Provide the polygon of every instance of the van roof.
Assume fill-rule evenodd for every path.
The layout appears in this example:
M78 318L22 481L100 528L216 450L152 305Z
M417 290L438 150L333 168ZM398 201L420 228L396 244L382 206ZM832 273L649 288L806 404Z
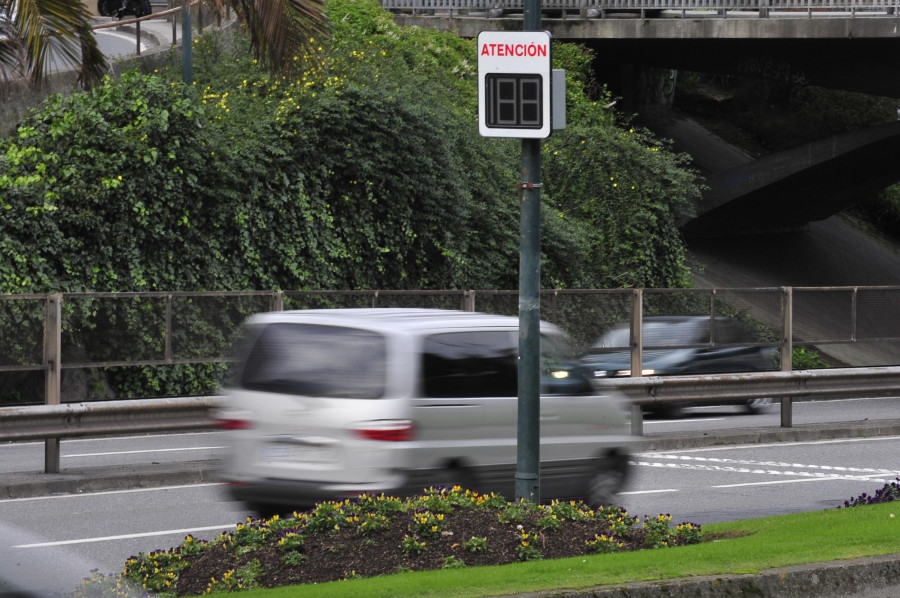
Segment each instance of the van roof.
M467 328L477 326L518 328L519 317L464 311L420 308L349 308L345 309L312 309L262 313L251 317L250 322L313 322L360 327L372 329L386 329L427 330L439 328ZM553 328L549 323L541 322L542 329Z

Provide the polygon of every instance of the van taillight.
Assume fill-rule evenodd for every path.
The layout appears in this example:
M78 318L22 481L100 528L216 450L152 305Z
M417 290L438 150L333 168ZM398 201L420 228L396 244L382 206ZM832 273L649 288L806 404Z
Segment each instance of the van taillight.
M352 429L358 436L365 439L394 442L405 441L409 441L414 439L414 423L410 420L377 420L379 421L361 422Z
M215 427L222 430L235 430L248 429L253 427L253 423L250 421L242 419L224 419L220 418L215 420Z

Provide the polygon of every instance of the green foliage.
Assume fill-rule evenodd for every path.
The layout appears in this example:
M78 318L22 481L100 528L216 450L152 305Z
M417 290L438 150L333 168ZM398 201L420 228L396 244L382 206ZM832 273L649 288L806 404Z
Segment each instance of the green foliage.
M252 57L246 40L236 34L205 34L194 45L195 86L182 86L176 64L148 76L131 71L86 93L52 97L22 122L16 134L0 143L0 293L280 289L387 289L517 288L519 207L513 185L519 177L520 147L516 140L484 139L477 134L475 42L424 28L399 28L374 0L332 0L327 7L335 35L316 57L297 57L304 69L294 81L271 77ZM644 131L623 131L608 108L610 95L593 79L589 51L578 45L554 44L555 64L567 70L569 127L545 142L541 282L544 287L679 286L687 279L677 222L698 193L683 159ZM117 397L213 393L223 371L205 366L120 368L107 375ZM135 304L115 317L143 333L137 338L110 339L102 349L111 354L160 351L154 319ZM216 337L198 308L184 317L177 341L192 348L190 356L221 352L228 339ZM91 331L98 324L93 313L79 312L79 326ZM228 317L240 322L243 311Z
M544 144L547 203L558 221L574 221L570 228L585 231L578 272L589 273L593 280L577 280L582 287L593 281L603 287L685 287L688 273L685 263L685 250L678 226L680 219L691 213L694 199L699 198L700 190L692 175L684 166L688 156L671 153L666 145L646 131L632 128L624 130L595 125L588 121L570 126ZM576 272L569 272L569 278L579 279ZM565 279L557 283L563 287Z
M817 351L808 347L794 347L792 350L792 370L799 370L825 368L830 366L823 361Z

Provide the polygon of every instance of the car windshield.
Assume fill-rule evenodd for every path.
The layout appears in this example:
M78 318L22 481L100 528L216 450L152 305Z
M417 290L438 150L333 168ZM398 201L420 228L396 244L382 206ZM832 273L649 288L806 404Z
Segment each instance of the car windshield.
M336 398L379 398L384 395L386 375L386 343L384 337L374 332L345 327L307 324L275 323L263 327L255 337L250 333L251 342L240 375L239 386L250 390Z
M645 321L642 328L643 346L648 347L661 347L687 345L704 341L698 338L697 329L689 323L673 323ZM627 350L630 345L630 331L628 327L618 327L608 331L593 345L592 352L618 351Z

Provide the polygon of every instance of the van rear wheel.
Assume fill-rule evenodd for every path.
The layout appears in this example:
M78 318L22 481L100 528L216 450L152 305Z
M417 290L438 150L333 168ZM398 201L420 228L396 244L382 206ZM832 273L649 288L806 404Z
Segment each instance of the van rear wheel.
M586 492L586 502L590 507L595 509L605 506L613 506L616 499L616 494L622 490L626 479L627 467L627 459L620 456L612 456L599 459L593 473L588 481Z

